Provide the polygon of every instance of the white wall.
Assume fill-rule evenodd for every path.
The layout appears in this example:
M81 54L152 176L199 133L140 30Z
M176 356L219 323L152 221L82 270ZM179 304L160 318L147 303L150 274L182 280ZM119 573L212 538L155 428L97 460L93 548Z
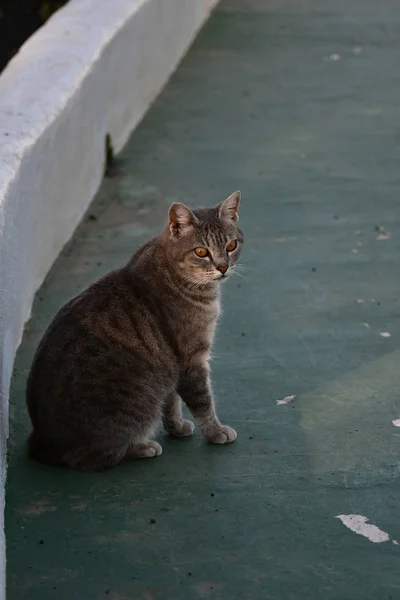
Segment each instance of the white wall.
M31 309L34 294L63 246L72 234L97 190L103 176L105 137L110 132L115 151L120 150L174 69L217 0L70 0L69 4L53 16L48 23L28 40L0 77L0 400L0 600L5 599L5 551L3 521L6 441L8 433L8 394L14 356Z

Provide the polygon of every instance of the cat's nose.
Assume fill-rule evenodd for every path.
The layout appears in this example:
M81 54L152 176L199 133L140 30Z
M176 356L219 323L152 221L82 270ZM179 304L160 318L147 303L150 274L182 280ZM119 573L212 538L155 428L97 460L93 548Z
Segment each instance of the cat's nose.
M218 266L217 269L219 271L223 274L225 274L228 269L228 266L224 265L220 265L222 266Z

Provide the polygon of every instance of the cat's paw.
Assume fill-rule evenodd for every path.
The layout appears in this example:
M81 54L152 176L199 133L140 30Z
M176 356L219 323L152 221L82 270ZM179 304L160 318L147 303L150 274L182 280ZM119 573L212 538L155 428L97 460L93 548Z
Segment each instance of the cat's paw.
M143 457L149 458L161 455L162 453L162 447L158 442L150 440L146 445L143 452Z
M209 432L205 432L205 436L207 440L211 443L218 444L223 444L230 443L236 440L237 434L235 430L227 426L222 426L217 428L213 428L213 430Z
M125 456L125 460L147 458L152 458L158 456L162 454L162 446L158 442L151 440L145 442L131 445L128 449Z
M168 433L173 436L182 438L184 437L188 437L192 435L194 431L194 425L191 421L183 419L183 420L179 422L174 424L168 428Z

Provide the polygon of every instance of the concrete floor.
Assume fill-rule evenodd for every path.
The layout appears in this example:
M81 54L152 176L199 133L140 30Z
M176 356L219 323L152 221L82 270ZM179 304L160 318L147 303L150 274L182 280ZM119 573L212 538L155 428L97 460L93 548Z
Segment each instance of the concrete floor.
M400 9L392 0L223 0L178 70L128 144L112 177L106 179L87 219L57 263L39 293L18 355L12 389L10 458L7 499L8 597L12 600L265 600L384 600L400 598L400 542L399 479L400 431L391 422L400 416L399 392L400 338L399 302L400 260L399 185ZM241 221L246 240L244 252L245 278L233 278L224 288L224 313L216 344L213 377L221 418L238 430L238 441L229 447L208 447L198 434L186 441L169 439L160 431L165 453L157 460L132 462L106 473L86 475L36 465L26 459L24 445L29 428L24 401L25 380L35 347L45 327L61 304L98 276L126 261L137 245L160 229L172 200L211 205L239 187L243 194ZM391 540L378 544L350 530L335 516L361 514L390 536ZM293 404L277 406L276 399L292 394L298 397Z

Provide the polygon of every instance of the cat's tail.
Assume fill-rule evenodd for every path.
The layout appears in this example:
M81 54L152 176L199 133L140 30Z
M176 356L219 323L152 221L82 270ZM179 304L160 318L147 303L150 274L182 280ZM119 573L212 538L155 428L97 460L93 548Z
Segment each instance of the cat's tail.
M28 454L31 459L43 463L54 466L61 466L63 463L63 451L59 446L52 442L39 437L37 433L33 431L28 439Z

